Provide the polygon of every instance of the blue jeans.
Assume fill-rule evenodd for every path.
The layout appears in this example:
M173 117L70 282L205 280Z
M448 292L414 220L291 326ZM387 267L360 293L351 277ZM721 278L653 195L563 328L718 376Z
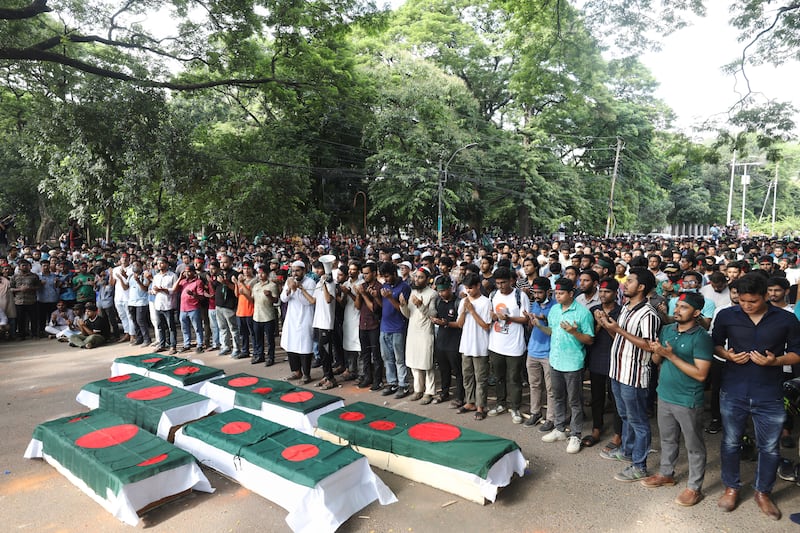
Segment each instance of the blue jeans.
M191 338L191 328L194 328L198 348L202 346L204 341L204 333L201 321L201 311L198 309L190 311L180 311L180 320L183 338L183 347L185 348L190 346Z
M381 352L385 367L386 378L385 380L387 384L403 387L407 387L407 369L405 363L405 351L406 333L387 333L381 332L380 339Z
M216 309L210 309L208 312L209 320L209 324L211 332L211 339L210 346L218 348L220 347L220 336L219 327L217 319Z
M177 334L175 320L175 310L157 310L158 324L158 329L161 335L161 340L160 347L165 347L168 343L171 348L175 349L177 345Z
M724 486L738 490L741 486L740 471L740 451L741 439L744 433L748 416L752 418L755 431L756 446L758 450L758 458L754 487L758 492L770 493L774 486L780 461L779 442L785 417L785 412L782 399L766 400L757 400L730 396L723 389L720 393L720 404L723 429L723 436L721 444L721 476Z
M633 465L643 470L647 469L646 465L647 457L651 444L651 429L647 414L647 405L648 389L631 387L611 378L612 390L619 415L622 421L621 447L624 455L632 457Z

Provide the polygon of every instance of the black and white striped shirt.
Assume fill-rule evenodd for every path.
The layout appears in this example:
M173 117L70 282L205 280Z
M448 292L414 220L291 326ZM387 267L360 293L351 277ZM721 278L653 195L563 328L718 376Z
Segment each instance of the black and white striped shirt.
M638 388L645 388L649 387L651 352L643 350L622 336L618 334L613 341L611 352L609 376L614 379L626 385ZM660 325L660 319L655 309L644 300L634 307L624 306L618 320L620 327L631 334L649 340L656 340Z

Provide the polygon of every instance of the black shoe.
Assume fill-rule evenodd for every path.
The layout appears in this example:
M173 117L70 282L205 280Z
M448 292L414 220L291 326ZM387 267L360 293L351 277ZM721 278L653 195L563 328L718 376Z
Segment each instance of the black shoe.
M387 385L387 386L383 388L383 390L381 394L383 396L389 396L396 393L398 391L398 387L395 385Z
M720 419L712 419L709 424L705 429L706 432L710 434L716 434L720 432L722 428L722 424Z
M529 418L528 419L524 421L523 426L526 427L532 427L534 426L541 420L542 416L539 412L535 414L531 414Z
M411 393L409 387L398 387L396 391L395 398L396 399L401 399L407 396Z
M357 383L357 387L360 388L367 388L371 387L372 383L373 383L372 380L362 380Z
M553 422L549 420L548 420L543 423L539 429L539 431L544 432L549 432L553 430L555 426Z
M264 361L266 360L262 357L260 358L252 358L251 360L251 364L258 364L266 362Z
M373 382L372 386L368 389L371 391L379 391L383 389L383 384L379 381L377 382Z
M790 460L785 458L781 458L778 471L778 475L781 479L792 482L797 482L796 469L794 463Z
M274 365L275 363L274 357L270 359L268 359L265 363L265 367L270 367Z

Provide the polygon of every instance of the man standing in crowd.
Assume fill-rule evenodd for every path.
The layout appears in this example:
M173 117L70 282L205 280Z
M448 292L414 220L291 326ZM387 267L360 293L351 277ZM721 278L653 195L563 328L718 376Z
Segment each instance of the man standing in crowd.
M614 479L627 482L637 481L647 477L647 458L651 443L651 429L647 414L647 399L650 380L650 364L651 356L649 340L656 340L660 325L660 320L655 309L647 303L646 297L655 287L655 278L651 272L643 268L634 268L629 272L623 288L624 296L628 298L628 303L623 307L618 323L605 313L598 313L597 317L602 325L614 338L611 351L609 374L618 411L623 423L621 447L608 452L601 450L601 456L608 459L633 463L616 475Z
M336 284L331 273L325 273L322 262L314 261L313 267L318 279L313 292L312 301L315 307L312 325L315 339L318 345L319 355L324 378L316 385L326 390L334 389L338 385L333 372L333 353L332 336L334 325Z
M316 283L310 278L306 276L306 264L300 260L296 260L291 265L291 275L286 282L280 296L281 301L287 304L281 338L281 347L287 352L291 371L287 379L291 380L300 379L305 384L310 382L311 361L313 350L313 338L314 298L312 294Z
M177 335L175 315L175 305L173 288L178 281L177 277L169 268L169 264L166 257L160 257L156 263L157 270L153 278L151 286L151 293L155 295L154 304L158 320L157 326L160 332L161 343L155 352L167 351L167 343L169 343L169 355L177 354Z
M204 332L200 315L201 301L207 299L206 284L197 276L196 269L192 264L187 264L178 278L172 292L179 294L179 321L181 325L183 340L182 352L188 352L191 348L191 332L193 328L195 332L196 347L195 352L201 354L204 350Z
M359 378L358 361L361 348L359 337L359 330L360 310L355 306L357 290L357 286L361 283L360 278L360 265L352 260L347 266L347 272L342 271L342 279L337 288L337 304L342 307L341 344L345 366L345 370L340 377L343 381L351 381Z
M436 304L436 318L432 319L438 327L435 340L435 357L440 372L441 392L433 399L433 403L442 403L449 400L452 377L455 376L455 385L453 406L460 407L464 405L464 388L461 357L459 351L459 347L462 331L457 326L460 300L453 291L451 278L448 273L444 273L436 278L434 285L439 297Z
M133 318L129 314L129 308L128 299L129 287L128 283L131 273L128 253L122 253L119 260L119 264L111 270L110 284L114 289L114 303L125 334L120 340L120 342L130 341L135 342L136 333L135 322Z
M219 262L219 271L212 280L215 301L217 322L220 332L221 345L220 356L229 355L234 359L238 359L241 355L238 323L235 314L238 302L235 290L237 275L232 266L232 258L228 255L223 255Z
M408 374L405 359L405 350L407 326L407 320L400 311L401 303L400 297L407 301L411 293L411 289L409 285L398 278L395 266L390 263L382 263L378 271L384 279L384 284L381 290L382 301L381 332L380 338L381 346L381 352L385 366L386 386L382 393L385 397L394 394L396 399L402 399L410 393L408 385Z
M542 394L546 392L548 409L546 420L540 429L548 432L554 429L555 411L552 407L554 403L552 392L549 356L550 356L551 336L545 330L549 327L547 315L556 302L550 296L551 286L549 278L543 277L535 277L530 284L530 293L533 298L528 316L532 327L531 335L528 344L528 356L526 362L527 373L530 390L530 416L524 423L524 427L534 427L542 418ZM530 267L531 261L527 258L523 265L527 272Z
M437 296L436 291L429 286L429 279L431 274L427 267L420 267L411 276L412 281L410 297L407 299L400 295L401 311L408 321L405 353L407 366L411 371L414 381L414 393L410 398L411 402L422 399L421 403L426 405L432 402L435 391L434 354L434 326L431 318L436 316L436 304Z
M752 418L755 431L758 454L755 483L755 501L761 511L774 520L781 519L781 513L771 498L780 460L779 443L785 417L782 386L782 366L800 363L800 323L793 315L767 303L767 282L763 275L752 273L741 277L737 283L739 305L724 309L717 314L712 335L715 354L726 361L722 368L720 399L723 433L721 448L721 477L726 490L718 502L718 507L727 513L736 508L741 485L740 472L740 446L748 418Z
M482 420L486 418L487 392L487 382L489 373L488 348L492 309L490 300L481 293L481 279L477 273L469 272L464 277L462 283L466 293L459 306L457 327L462 329L459 351L462 355L462 370L464 378L465 398L465 404L458 408L458 413L475 412L474 416L476 420Z
M380 331L380 319L382 312L381 284L377 280L377 266L375 262L368 262L361 267L363 281L355 286L355 300L354 305L359 311L359 338L361 350L359 357L359 380L357 384L359 388L369 388L373 391L381 390L383 386L384 363L381 354Z
M37 292L41 284L39 277L31 272L31 266L29 261L22 259L17 262L18 272L10 277L10 291L13 295L13 301L16 309L17 325L19 333L19 340L24 340L29 336L38 337L37 296Z
M520 359L526 351L524 326L529 321L524 313L529 310L530 304L527 295L512 284L510 268L500 266L493 275L497 290L491 293L490 299L492 307L492 326L489 336L489 349L491 364L497 380L496 386L497 402L496 406L488 412L488 416L497 416L510 409L513 424L521 424L523 420L520 410L522 392Z
M547 326L541 328L544 333L551 336L550 362L553 403L548 405L549 410L551 405L554 411L554 429L542 437L542 442L552 442L568 440L567 453L578 453L581 448L581 437L583 420L582 377L586 353L585 346L591 345L594 339L594 321L588 309L573 299L574 283L565 277L556 282L554 292L556 303L550 310L547 317ZM567 423L567 405L570 409L570 433L568 438L565 431Z
M688 507L696 504L703 498L702 491L706 462L706 449L703 438L702 419L704 399L704 382L708 375L711 366L713 347L710 335L698 324L705 300L698 292L683 292L678 298L674 312L674 323L663 326L658 340L650 342L654 363L661 365L657 390L658 396L658 423L661 446L660 472L640 481L645 486L651 488L675 485L674 473L679 451L680 437L682 433L686 445L689 467L687 487L675 500L677 504Z
M277 309L274 304L278 301L279 291L276 283L269 278L270 272L269 265L261 264L258 268L257 282L252 286L252 294L254 301L254 343L251 364L256 364L264 362L267 367L272 366L275 362L275 339L277 328ZM265 355L265 341L266 343L266 358Z

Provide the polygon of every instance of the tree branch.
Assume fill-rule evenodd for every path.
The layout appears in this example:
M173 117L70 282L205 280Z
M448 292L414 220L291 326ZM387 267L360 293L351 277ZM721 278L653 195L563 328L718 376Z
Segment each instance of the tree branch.
M33 0L28 6L21 8L0 8L0 20L22 20L32 18L44 13L53 11L52 9L46 5L47 0Z
M64 55L37 49L29 48L22 49L16 48L0 48L0 60L32 61L47 62L64 65L88 73L107 78L128 82L138 86L170 89L180 91L192 91L226 85L233 86L251 87L271 83L297 88L301 88L304 84L296 82L274 78L261 78L247 79L231 78L192 83L180 83L164 81L146 80L121 72L96 66Z

